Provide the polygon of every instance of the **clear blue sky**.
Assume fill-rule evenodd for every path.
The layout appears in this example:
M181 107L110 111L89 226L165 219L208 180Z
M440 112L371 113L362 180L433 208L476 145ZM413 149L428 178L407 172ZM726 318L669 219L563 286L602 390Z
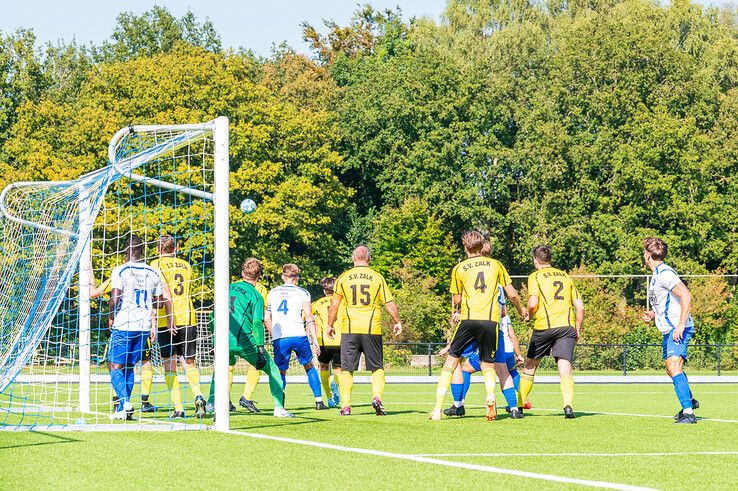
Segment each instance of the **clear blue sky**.
M342 25L347 24L358 3L370 3L376 8L391 8L399 4L406 18L427 16L437 20L445 6L446 0L362 0L358 2L350 0L208 0L130 0L123 2L107 0L3 0L2 14L0 14L0 31L7 33L19 28L32 28L41 42L74 39L83 44L91 42L98 44L109 37L115 24L116 16L122 11L143 12L158 4L167 8L179 18L189 9L202 21L207 17L213 22L222 39L224 47L242 47L254 50L257 54L268 55L273 43L278 44L284 40L299 52L307 52L307 47L301 37L300 23L305 20L317 27L322 25L322 19L333 19Z

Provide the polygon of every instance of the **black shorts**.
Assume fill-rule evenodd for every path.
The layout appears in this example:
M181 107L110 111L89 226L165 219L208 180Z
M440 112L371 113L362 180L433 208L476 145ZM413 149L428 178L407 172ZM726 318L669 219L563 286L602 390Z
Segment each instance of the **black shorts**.
M341 368L341 346L320 346L320 355L318 355L318 361L324 364L328 364L332 362L334 368Z
M550 354L557 360L560 358L571 362L573 358L574 347L576 342L576 331L572 326L562 327L543 330L534 330L530 340L527 357L531 359L539 359Z
M449 355L460 359L466 348L472 343L476 341L478 346L480 361L487 363L494 363L495 354L497 349L498 323L494 321L482 320L462 320L459 325L450 344Z
M149 362L151 361L151 357L152 345L150 336L147 336L147 337L144 344L144 349L143 349L141 361L144 362Z
M196 326L182 326L178 328L177 332L173 337L168 329L160 329L158 332L158 342L160 346L161 354L162 358L168 358L174 356L182 356L186 359L193 359L196 355L196 350L197 330Z
M383 368L383 349L382 336L379 334L361 334L343 333L341 337L341 350L340 354L341 362L341 368L349 372L354 372L358 369L361 353L365 355L366 366L369 371L374 371Z

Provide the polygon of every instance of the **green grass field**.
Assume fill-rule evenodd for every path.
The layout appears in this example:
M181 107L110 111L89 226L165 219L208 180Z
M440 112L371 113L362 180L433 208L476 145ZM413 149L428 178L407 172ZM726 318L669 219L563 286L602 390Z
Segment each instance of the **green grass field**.
M678 408L671 385L577 385L575 402L576 420L563 420L558 385L536 385L531 397L535 408L522 420L511 420L503 413L497 421L487 422L483 416L481 383L471 386L467 417L434 423L426 420L434 398L435 385L388 385L384 399L389 415L376 418L368 404L370 389L368 385L355 385L353 416L340 418L335 410L315 412L307 385L288 386L287 405L298 417L292 421L271 418L270 398L264 386L257 388L256 400L265 412L254 416L240 410L231 418L231 435L209 431L187 432L0 432L0 487L4 489L147 487L155 489L186 486L198 489L288 488L303 489L339 488L354 489L372 487L397 489L418 486L434 489L477 486L536 487L542 489L568 489L580 486L572 482L555 482L557 477L663 489L738 489L738 385L695 385L694 391L702 406L696 413L702 418L696 425L675 425L671 418ZM258 438L253 435L294 439L300 442ZM539 474L538 478L520 476L519 470ZM242 388L234 385L234 403Z

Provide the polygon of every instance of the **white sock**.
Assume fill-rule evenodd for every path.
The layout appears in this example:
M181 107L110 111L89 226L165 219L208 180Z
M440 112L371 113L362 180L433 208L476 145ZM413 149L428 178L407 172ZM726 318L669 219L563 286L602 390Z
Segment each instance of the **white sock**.
M683 413L686 414L693 414L693 409L691 408L685 408L687 409L683 409Z
M454 401L454 405L455 407L459 407L463 405L463 402L461 401Z

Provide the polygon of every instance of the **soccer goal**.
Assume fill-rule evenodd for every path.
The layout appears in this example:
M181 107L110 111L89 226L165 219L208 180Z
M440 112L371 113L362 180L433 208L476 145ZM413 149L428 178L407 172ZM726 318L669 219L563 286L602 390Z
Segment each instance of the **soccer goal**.
M229 276L229 143L228 118L222 117L201 124L124 127L113 136L108 149L109 165L69 182L21 182L8 185L0 195L0 430L42 429L196 429L208 427L212 419L194 417L193 400L198 389L207 399L211 375L215 375L215 408L217 429L228 429L228 311L214 306L227 305ZM177 312L190 329L183 355L154 343L145 346L143 359L128 371L135 376L125 382L133 388L134 412L122 421L110 421L117 404L108 366L111 333L109 323L110 276L115 267L127 263L127 244L132 234L142 239L144 246L140 261L148 265L177 257L179 268L165 289L182 296ZM150 322L161 325L153 308ZM210 320L214 317L215 332L223 335L212 336ZM180 408L185 417L170 418Z

